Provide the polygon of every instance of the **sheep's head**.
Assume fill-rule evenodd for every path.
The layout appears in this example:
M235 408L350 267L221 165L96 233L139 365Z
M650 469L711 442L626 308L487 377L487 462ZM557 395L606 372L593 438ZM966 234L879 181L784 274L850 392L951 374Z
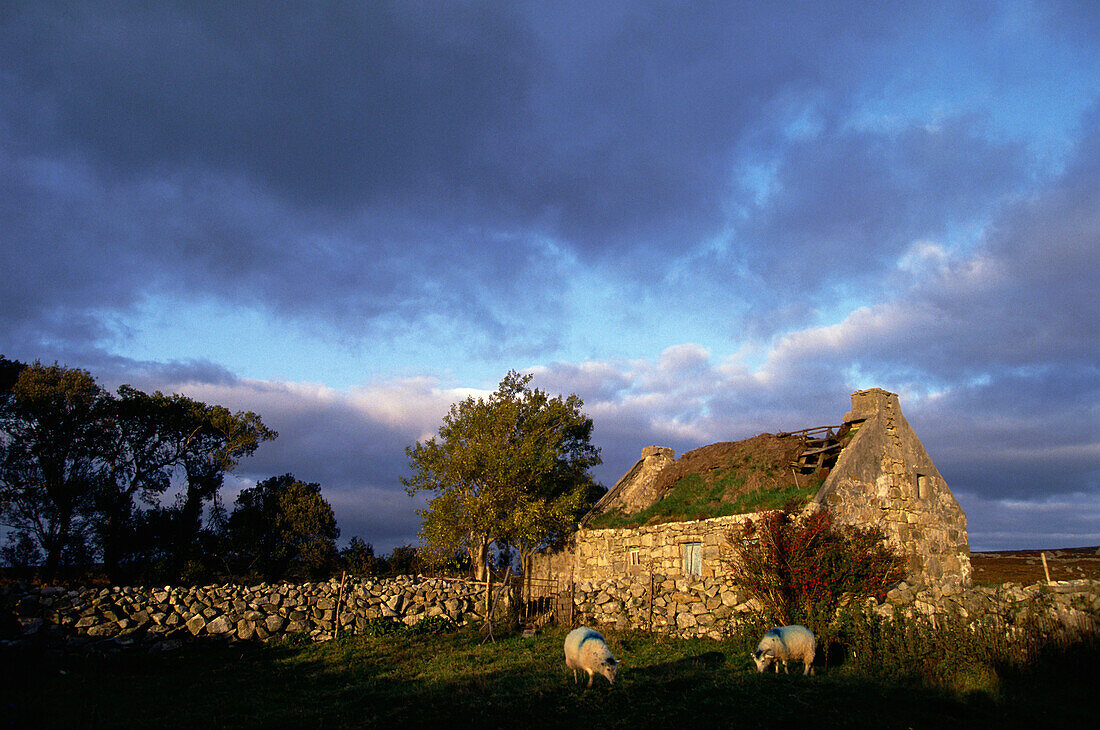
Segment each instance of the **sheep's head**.
M615 681L619 662L612 657L608 657L605 661L599 664L597 671L606 678L607 678L611 685L613 685Z
M775 661L775 657L760 650L758 650L750 655L752 658L758 670L758 673L762 673Z

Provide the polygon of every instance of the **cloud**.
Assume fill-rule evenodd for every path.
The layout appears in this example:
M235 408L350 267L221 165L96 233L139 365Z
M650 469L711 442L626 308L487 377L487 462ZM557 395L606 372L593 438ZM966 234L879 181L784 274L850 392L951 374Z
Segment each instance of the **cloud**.
M1091 546L1100 544L1100 493L1095 491L1086 493L1072 493L1049 499L989 499L969 492L956 490L956 495L964 509L971 516L968 530L971 549L976 551ZM1043 536L1044 543L1036 544L1036 534ZM975 525L974 514L981 517Z
M4 189L6 265L24 264L23 288L7 290L7 325L26 339L124 343L125 323L139 306L166 306L162 298L215 299L329 332L329 338L369 337L415 327L439 338L454 330L488 356L538 355L559 348L560 300L570 274L547 240L585 265L612 260L621 276L650 279L642 251L690 250L728 228L732 167L747 146L756 154L777 155L784 195L738 235L740 240L776 249L805 252L857 229L855 244L890 242L881 221L915 215L911 200L941 189L943 197L986 199L1012 161L1011 149L966 148L969 129L916 133L885 150L851 132L773 150L766 129L786 123L791 99L805 93L818 100L831 125L852 100L849 60L896 37L906 19L870 4L833 11L705 5L671 15L643 7L561 12L511 5L426 7L381 3L353 9L323 5L230 10L151 3L140 8L77 3L63 15L42 4L9 9L0 44ZM776 252L756 261L756 273L779 285L803 257ZM972 179L962 188L951 175L961 163ZM899 175L874 183L890 164L902 168ZM50 250L48 264L33 257Z
M650 443L684 449L771 431L838 422L852 390L874 384L894 390L950 483L993 511L998 497L1034 501L1097 491L1099 308L1093 279L1100 268L1100 118L1095 13L1087 2L1005 7L927 3L759 4L699 3L676 9L630 3L423 5L379 2L356 8L327 4L221 8L164 3L20 4L0 9L0 264L0 331L6 356L84 366L106 381L172 389L261 413L283 435L248 462L246 479L291 471L332 491L343 520L394 538L416 522L401 510L402 449L435 429L449 402L525 365L541 388L583 396L605 455L599 478L612 484ZM338 387L307 383L336 360L350 363Z

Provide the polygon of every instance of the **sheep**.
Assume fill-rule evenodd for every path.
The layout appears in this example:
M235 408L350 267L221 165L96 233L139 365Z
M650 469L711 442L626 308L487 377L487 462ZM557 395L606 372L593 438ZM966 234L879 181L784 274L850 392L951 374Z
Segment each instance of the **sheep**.
M566 637L564 643L565 660L567 667L573 669L574 680L576 684L579 670L587 672L589 676L587 687L592 687L595 674L601 674L614 686L619 662L612 655L602 635L593 629L581 627L570 632Z
M816 650L816 640L813 633L802 625L789 625L771 629L765 633L752 657L759 672L762 673L774 662L777 674L781 662L785 673L789 673L787 667L788 660L801 661L804 665L804 674L814 674L813 663Z

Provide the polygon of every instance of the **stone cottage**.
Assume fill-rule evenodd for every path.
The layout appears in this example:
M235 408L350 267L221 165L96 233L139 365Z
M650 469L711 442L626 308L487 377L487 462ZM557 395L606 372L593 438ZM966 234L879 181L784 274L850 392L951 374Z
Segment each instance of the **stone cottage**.
M686 453L678 461L669 447L645 447L639 460L590 511L562 551L536 556L532 577L575 581L594 581L650 575L723 580L728 572L723 558L730 530L761 510L781 506L765 501L769 494L787 500L792 494L804 499L809 510L825 506L840 522L877 526L908 558L908 584L954 590L970 585L971 572L965 514L903 414L896 394L875 388L852 393L852 408L841 424L778 434L765 434L740 442L714 445Z

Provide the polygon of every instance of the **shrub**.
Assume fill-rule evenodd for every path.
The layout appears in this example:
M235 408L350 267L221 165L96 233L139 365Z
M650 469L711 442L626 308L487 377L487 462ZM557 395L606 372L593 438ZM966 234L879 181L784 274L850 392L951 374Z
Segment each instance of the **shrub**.
M843 597L855 599L872 596L881 601L889 589L905 576L904 558L887 545L881 530L836 524L830 512L823 508L809 515L794 513L789 509L771 511L732 530L728 536L732 549L729 565L737 583L762 604L765 619L778 624L800 622L822 629L830 623Z
M364 628L359 633L366 636L375 638L392 634L407 630L405 625L391 618L381 617L377 617L366 620Z
M409 627L411 633L418 635L438 635L455 630L456 626L452 620L444 615L438 615L436 616L426 617Z

